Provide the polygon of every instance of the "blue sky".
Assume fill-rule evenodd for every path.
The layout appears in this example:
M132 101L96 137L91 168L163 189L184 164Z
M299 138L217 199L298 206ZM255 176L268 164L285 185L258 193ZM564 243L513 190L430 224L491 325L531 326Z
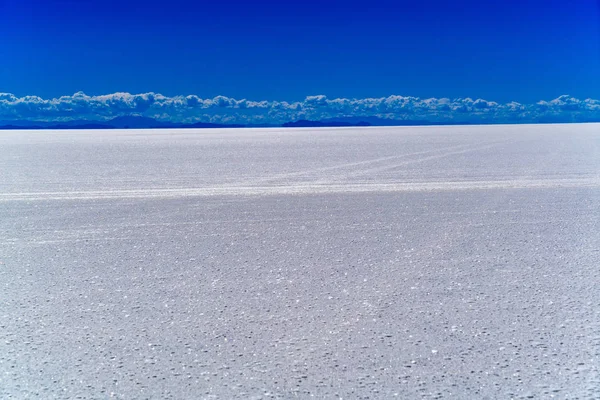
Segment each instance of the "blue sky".
M525 104L554 99L565 93L579 99L600 99L600 5L595 0L495 1L295 1L199 1L177 0L162 1L68 0L0 0L0 91L20 98L31 95L52 99L82 91L91 96L120 92L139 93L155 92L169 97L195 95L208 100L220 95L235 99L299 102L312 95L351 99L378 98L396 95L424 98L480 98L501 103L515 101Z

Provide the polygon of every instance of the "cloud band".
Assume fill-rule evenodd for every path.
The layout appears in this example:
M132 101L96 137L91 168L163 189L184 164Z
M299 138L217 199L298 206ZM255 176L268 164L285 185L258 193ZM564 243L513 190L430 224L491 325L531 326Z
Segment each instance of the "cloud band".
M330 99L323 95L309 96L300 102L240 100L223 96L206 99L193 95L168 97L155 93L136 94L122 93L94 96L89 96L81 91L73 95L49 99L33 96L18 97L8 93L0 93L0 120L6 121L25 120L33 121L106 120L125 115L135 115L148 117L167 122L202 122L248 124L278 124L302 119L319 120L349 117L375 117L397 120L464 123L559 122L600 121L600 100L590 99L581 100L567 95L561 96L553 100L527 104L512 102L503 104L487 100L466 98L451 99L445 98L423 98L393 95L388 97L355 99L340 98Z

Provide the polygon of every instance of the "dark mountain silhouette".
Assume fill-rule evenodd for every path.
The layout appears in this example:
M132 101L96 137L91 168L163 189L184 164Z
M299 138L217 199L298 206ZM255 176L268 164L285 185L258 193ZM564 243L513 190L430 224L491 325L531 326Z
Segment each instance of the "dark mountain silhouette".
M211 123L197 122L199 123L187 124L180 125L177 127L182 128L237 128L246 127L245 125L233 124L227 125L229 124L219 124Z
M360 116L356 117L351 116L347 117L339 117L314 121L310 120L300 120L281 124L285 127L328 127L373 126L413 126L436 125L467 125L472 124L472 122L462 121L451 121L453 120L443 121L415 120L402 120L386 119L378 117Z
M282 124L283 127L339 127L362 126L371 126L371 124L367 122L362 121L356 122L350 122L334 120L310 121L312 120L297 120L299 121L290 122Z
M194 128L198 129L209 128L237 128L246 127L250 128L277 127L336 127L369 126L411 126L434 125L457 125L490 124L542 123L600 122L600 120L592 118L572 117L568 120L561 116L539 118L535 120L522 121L512 120L492 120L468 121L446 120L441 121L419 120L398 120L364 116L355 116L339 117L320 120L304 120L292 121L281 124L224 124L203 122L189 123L176 123L160 121L148 117L136 116L120 116L107 121L87 120L61 121L0 121L0 130L39 129L135 129Z
M174 127L174 124L161 122L156 120L152 118L139 116L120 116L107 121L106 120L106 124L116 128L122 129L129 128L139 129L148 128Z
M339 117L321 120L324 122L329 123L345 123L352 124L352 126L366 126L358 124L366 124L372 126L410 126L433 125L462 125L471 124L470 122L462 121L461 122L449 120L445 121L419 120L398 120L382 118L374 116L348 116L346 117Z
M73 130L80 129L114 129L115 127L108 125L101 124L95 123L83 123L85 124L77 125L55 125L45 128L48 129L75 129Z
M131 128L137 129L152 128L227 128L244 127L244 125L236 124L222 124L202 122L190 123L175 123L159 121L152 118L139 116L120 116L106 122L110 125L116 128L122 129Z
M45 129L45 127L34 125L27 126L23 126L11 124L8 124L4 125L0 125L0 130L15 130L32 129L36 129L34 130L41 129Z
M12 120L8 121L0 121L0 127L6 127L8 126L15 127L11 129L45 129L47 128L58 129L55 127L60 126L65 127L65 129L69 129L72 127L79 127L87 125L99 125L110 127L105 121L91 120L82 120L60 121L38 121L32 120Z
M131 129L174 128L234 128L245 127L245 125L235 124L222 124L202 122L192 123L175 123L159 121L152 118L139 116L120 116L107 121L87 121L83 120L59 122L33 121L4 121L0 122L0 130L37 129Z
M0 125L0 130L62 130L95 129L114 129L115 127L108 125L101 124L95 123L83 123L78 125L61 124L51 125L16 125L10 124L4 125Z

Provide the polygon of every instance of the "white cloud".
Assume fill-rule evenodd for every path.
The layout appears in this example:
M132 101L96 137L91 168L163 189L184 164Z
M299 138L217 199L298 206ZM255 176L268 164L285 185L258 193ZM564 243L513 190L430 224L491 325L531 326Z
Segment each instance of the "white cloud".
M349 99L345 98L328 99L325 95L309 96L300 102L239 100L219 95L211 99L203 99L195 95L167 97L156 93L131 94L122 92L91 97L80 91L70 96L48 99L32 96L17 97L9 93L0 93L0 120L23 120L60 121L85 119L92 120L105 120L124 115L140 115L165 121L184 122L272 123L276 124L301 119L314 120L345 117L376 117L400 120L424 120L432 122L529 122L559 120L571 121L584 120L600 120L600 100L590 99L581 100L567 95L548 101L540 101L534 104L522 104L515 102L503 104L482 99L460 98L454 99L440 98L423 99L416 97L394 95L380 98Z

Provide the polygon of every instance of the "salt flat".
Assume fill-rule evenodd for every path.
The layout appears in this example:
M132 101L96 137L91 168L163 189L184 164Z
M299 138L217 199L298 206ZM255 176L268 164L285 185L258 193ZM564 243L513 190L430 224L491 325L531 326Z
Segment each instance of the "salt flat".
M598 398L600 394L600 125L596 124L302 129L48 131L0 131L0 398L276 398L531 398Z

